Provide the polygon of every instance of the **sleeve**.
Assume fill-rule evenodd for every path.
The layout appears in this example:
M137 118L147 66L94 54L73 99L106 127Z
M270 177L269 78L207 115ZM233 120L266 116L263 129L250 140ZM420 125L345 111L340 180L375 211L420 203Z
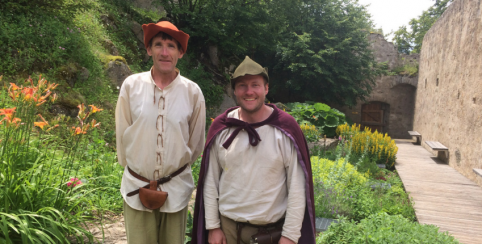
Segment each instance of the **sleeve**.
M287 150L285 164L287 175L288 202L284 226L283 227L282 236L283 236L297 243L301 235L301 231L306 205L305 182L305 177L303 169L298 161L297 150L295 149L292 141L287 138L287 143L289 143L286 148L291 148Z
M188 146L192 152L190 164L192 164L199 156L203 150L204 146L205 136L206 112L205 109L205 101L202 93L199 88L199 92L193 112L189 122L189 135L190 135L189 139Z
M209 158L208 170L205 178L203 195L204 201L205 215L206 229L209 230L213 229L220 228L219 203L218 204L219 194L219 182L221 175L222 170L218 161L218 157L216 148L217 143L214 143L210 149Z
M117 155L119 164L124 167L127 165L126 158L125 147L122 140L125 131L128 127L132 125L132 120L129 100L129 96L127 91L125 81L121 88L117 103L115 112L116 134L116 139Z

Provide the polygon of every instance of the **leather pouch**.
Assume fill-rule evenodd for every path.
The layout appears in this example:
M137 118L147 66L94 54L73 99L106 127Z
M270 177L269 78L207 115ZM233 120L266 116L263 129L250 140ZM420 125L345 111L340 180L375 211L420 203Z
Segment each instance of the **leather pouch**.
M168 196L168 193L163 191L158 191L157 189L157 185L158 187L157 181L150 181L150 183L149 188L142 188L144 187L139 188L139 196L140 200L144 207L145 207L152 210L157 209L163 206Z
M251 237L251 244L277 244L281 238L282 230L280 229L267 230L265 229L260 229L260 231Z

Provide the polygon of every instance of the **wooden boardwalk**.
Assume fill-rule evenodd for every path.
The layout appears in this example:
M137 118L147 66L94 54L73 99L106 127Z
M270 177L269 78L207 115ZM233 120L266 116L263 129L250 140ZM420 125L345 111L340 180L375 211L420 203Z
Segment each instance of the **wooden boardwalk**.
M440 231L447 231L456 238L460 243L469 244L482 244L482 188L473 182L466 178L453 168L439 160L424 148L419 145L414 145L411 140L396 139L395 141L399 149L395 166L402 180L406 190L414 200L414 206L417 219L422 224L432 224L440 227Z

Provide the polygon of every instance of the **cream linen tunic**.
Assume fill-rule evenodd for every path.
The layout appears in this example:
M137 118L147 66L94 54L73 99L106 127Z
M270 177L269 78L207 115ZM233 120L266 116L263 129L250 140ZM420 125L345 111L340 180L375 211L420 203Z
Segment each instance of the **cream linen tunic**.
M155 84L150 71L132 75L125 80L121 88L116 109L116 132L118 161L123 167L127 166L140 175L150 180L158 179L174 172L187 163L192 164L202 152L205 138L205 101L201 90L197 84L181 76L179 70L175 69L179 75L164 89L159 89ZM194 188L193 180L190 166L188 168L168 182L160 186L162 190L168 192L169 196L159 211L169 213L178 212L187 206ZM127 204L134 209L145 211L151 211L142 205L137 194L128 198L126 194L148 184L133 177L128 170L124 170L120 191Z
M204 187L204 202L206 221L206 229L220 228L220 219L219 214L238 222L247 222L260 225L276 222L283 217L285 218L282 235L296 242L300 237L306 202L305 189L305 179L304 172L297 158L297 152L290 138L278 129L269 125L265 125L255 129L262 139L257 146L250 146L247 131L241 130L227 150L222 145L236 128L229 128L222 131L216 138L210 150L209 165ZM228 113L228 117L239 118L238 109Z

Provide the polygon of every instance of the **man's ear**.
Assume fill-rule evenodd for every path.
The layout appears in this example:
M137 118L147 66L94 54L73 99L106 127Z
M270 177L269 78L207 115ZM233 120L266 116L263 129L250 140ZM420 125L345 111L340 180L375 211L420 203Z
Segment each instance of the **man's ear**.
M183 57L184 53L184 52L181 48L179 51L180 55L179 53L179 59L181 59Z
M266 83L265 86L265 91L266 89L265 94L266 95L267 95L269 90L269 83Z
M151 46L148 46L147 48L147 52L149 56L152 56L152 53Z

